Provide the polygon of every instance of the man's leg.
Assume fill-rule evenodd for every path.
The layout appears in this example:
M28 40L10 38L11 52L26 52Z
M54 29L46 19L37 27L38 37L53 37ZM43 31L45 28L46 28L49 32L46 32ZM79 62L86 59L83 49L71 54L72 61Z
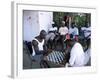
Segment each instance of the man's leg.
M42 53L41 55L36 55L32 57L33 61L34 59L35 61L40 63L43 58L43 57Z

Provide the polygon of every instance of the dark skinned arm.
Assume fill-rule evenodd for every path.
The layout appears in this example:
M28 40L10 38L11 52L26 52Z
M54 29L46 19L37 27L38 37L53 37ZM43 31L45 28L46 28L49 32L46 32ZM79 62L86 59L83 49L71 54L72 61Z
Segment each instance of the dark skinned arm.
M46 53L47 51L47 44L45 39L44 42L43 48Z

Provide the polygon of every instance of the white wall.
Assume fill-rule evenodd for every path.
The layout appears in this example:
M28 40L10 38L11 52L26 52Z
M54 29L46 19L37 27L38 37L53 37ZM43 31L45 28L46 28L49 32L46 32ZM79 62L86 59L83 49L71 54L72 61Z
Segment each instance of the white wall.
M48 31L48 28L52 26L51 25L53 18L53 13L51 12L35 11L25 10L23 12L23 21L24 19L23 23L24 33L23 32L24 36L24 40L28 41L32 41L35 36L39 35L39 33L41 30L45 30Z
M24 24L23 22L24 26L23 24L24 32L23 31L24 34L24 40L31 41L37 34L38 36L39 30L39 24L38 15L38 11L31 11L27 10L23 12L23 16Z
M39 22L40 30L44 29L44 30L48 31L48 28L52 27L53 16L53 12L45 12L41 11L43 12L39 12Z

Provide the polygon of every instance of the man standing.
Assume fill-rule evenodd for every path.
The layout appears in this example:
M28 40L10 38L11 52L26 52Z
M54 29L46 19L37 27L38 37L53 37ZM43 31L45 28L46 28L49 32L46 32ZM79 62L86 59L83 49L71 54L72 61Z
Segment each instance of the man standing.
M69 29L69 34L73 36L73 40L74 38L77 42L78 41L78 37L79 33L78 29L73 22L71 26Z
M65 25L65 21L62 21L62 24L60 28L59 29L60 36L62 47L63 51L64 49L64 42L66 35L67 33L68 35L68 29Z

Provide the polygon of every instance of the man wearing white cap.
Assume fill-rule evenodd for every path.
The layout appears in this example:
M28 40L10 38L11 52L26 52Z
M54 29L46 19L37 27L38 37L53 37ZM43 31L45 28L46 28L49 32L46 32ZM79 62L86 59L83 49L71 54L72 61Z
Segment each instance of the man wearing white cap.
M54 22L52 22L52 26L49 30L48 35L47 33L46 40L49 45L50 43L51 50L53 46L53 41L56 35L55 33L57 32L57 27L56 27ZM49 40L49 44L48 42Z

